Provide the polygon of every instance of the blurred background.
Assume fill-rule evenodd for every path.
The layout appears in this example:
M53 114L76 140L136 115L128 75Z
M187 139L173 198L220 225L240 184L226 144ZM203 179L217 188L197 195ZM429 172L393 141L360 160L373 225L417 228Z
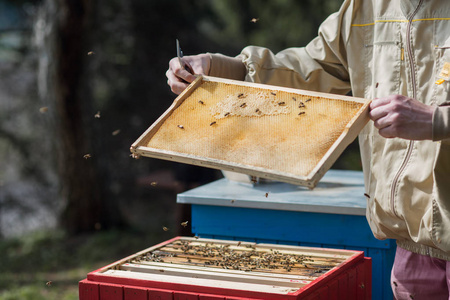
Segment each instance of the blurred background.
M218 171L147 158L137 160L130 157L129 147L169 106L176 96L167 87L165 73L170 59L176 55L175 39L179 39L185 55L210 52L236 56L245 45L265 46L276 52L288 47L305 46L317 33L318 26L329 14L338 10L343 0L173 0L167 1L137 0L0 0L0 254L0 299L78 299L77 282L86 277L87 272L177 235L190 235L190 229L180 226L180 222L189 220L189 208L176 203L176 194L222 177ZM360 170L359 150L354 141L333 168Z

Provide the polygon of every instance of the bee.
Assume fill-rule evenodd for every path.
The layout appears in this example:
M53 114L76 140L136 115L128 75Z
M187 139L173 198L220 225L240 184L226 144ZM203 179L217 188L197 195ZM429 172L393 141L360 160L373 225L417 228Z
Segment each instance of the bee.
M40 113L46 113L48 111L48 107L42 107L39 109Z
M307 102L311 101L311 98L308 98L308 99L304 101Z
M292 97L293 101L294 101L298 100L294 97Z
M193 237L196 239L198 239L200 237L196 235L196 236Z
M278 105L283 106L287 103L284 102L279 102Z
M231 200L231 203L234 203L235 201L236 200Z
M228 112L224 114L224 117L228 117L226 116L230 115L230 112Z
M84 159L88 159L92 157L91 154L85 154L83 157Z
M364 193L364 196L370 199L370 196L366 193Z
M86 54L89 56L93 55L96 53L94 51L90 51Z
M239 241L237 245L238 246L242 245L241 244L241 241Z
M396 286L397 288L398 284L394 281L393 282L394 286Z
M306 113L303 111L301 111L301 113L300 111L298 115L302 115Z
M188 221L184 221L186 222L182 222L181 225L181 226L186 227L188 225Z
M302 108L306 107L305 106L305 104L304 103L300 101L299 106L297 107Z
M154 181L149 184L152 186L156 186L157 184L158 183Z
M114 136L118 135L119 134L121 130L119 129L112 132L113 137Z
M101 117L100 112L99 110L94 116L96 118L100 118Z
M52 287L52 281L47 281L46 284L46 286L50 287L51 285Z
M165 271L161 269L158 271L163 272Z
M277 94L275 92L271 92L271 94L275 96Z
M209 124L211 126L212 126L216 124L216 121L214 121Z
M254 111L257 113L260 113L260 110L258 108Z
M176 125L179 127L177 128L184 129L184 126L182 125Z
M197 102L201 104L204 105L204 102L201 100L200 100Z
M249 21L253 23L254 23L258 22L259 18L253 18Z
M163 229L164 231L168 231L170 229L164 226Z
M241 99L246 97L247 96L243 93L241 93L238 95L238 99L239 97Z
M375 86L375 88L378 88L379 84L378 81Z
M266 199L268 197L269 193L267 191L265 194Z
M246 103L242 103L240 106L241 108L245 108L246 107Z

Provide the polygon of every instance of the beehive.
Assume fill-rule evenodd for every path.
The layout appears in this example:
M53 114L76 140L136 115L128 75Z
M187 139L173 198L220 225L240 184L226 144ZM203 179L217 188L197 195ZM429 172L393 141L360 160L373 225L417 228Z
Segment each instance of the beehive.
M355 251L252 243L235 241L178 237L140 252L96 271L89 273L87 279L80 282L80 300L94 299L93 295L105 299L156 299L317 299L314 297L327 297L319 299L334 299L330 295L346 297L337 299L370 299L371 286L370 282L371 262L363 256L363 252Z
M241 172L249 175L313 187L347 146L356 136L368 120L368 100L355 98L251 83L240 82L208 77L200 77L177 98L173 104L131 147L131 151L137 155L160 158L231 171Z

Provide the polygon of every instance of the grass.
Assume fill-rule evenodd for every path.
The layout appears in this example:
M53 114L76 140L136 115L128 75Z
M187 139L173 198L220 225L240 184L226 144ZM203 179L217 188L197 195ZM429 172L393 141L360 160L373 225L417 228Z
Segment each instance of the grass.
M72 237L67 237L62 231L43 231L31 233L21 237L4 239L0 239L0 294L0 300L69 300L78 299L78 282L86 277L87 273L160 242L164 240L162 236L146 236L138 232L115 230L100 231L87 235Z

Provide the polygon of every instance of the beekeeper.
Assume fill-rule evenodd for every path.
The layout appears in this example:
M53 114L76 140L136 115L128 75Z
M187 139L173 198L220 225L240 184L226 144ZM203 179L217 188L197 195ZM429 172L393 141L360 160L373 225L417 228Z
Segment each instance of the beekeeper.
M391 279L394 296L398 299L449 299L450 275L450 1L428 0L403 0L399 1L375 0L345 0L340 11L329 16L320 27L318 36L305 47L289 48L275 54L265 48L253 46L245 47L237 57L206 53L182 58L196 74L200 74L337 94L346 94L351 91L354 96L373 99L370 105L370 117L372 121L363 129L359 136L367 199L367 219L375 237L379 239L397 239L397 249ZM177 60L171 59L166 75L172 91L178 94L196 77L182 68Z

